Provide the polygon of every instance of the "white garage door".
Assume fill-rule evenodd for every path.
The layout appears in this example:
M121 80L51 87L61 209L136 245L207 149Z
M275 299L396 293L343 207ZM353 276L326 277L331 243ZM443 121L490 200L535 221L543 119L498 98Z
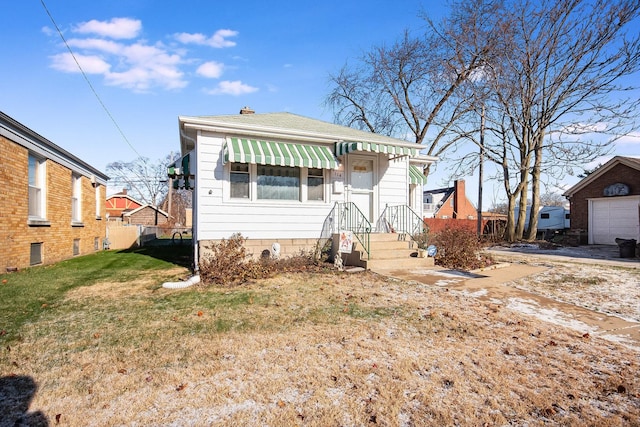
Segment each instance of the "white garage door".
M615 238L635 239L639 241L640 229L640 197L633 197L590 200L589 225L589 244L615 244Z

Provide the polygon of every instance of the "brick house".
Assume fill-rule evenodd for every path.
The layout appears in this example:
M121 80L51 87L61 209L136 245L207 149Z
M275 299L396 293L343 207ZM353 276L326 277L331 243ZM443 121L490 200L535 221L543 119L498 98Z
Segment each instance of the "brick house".
M3 249L0 253L0 268L9 271L34 265L52 263L78 255L88 254L101 249L106 233L104 201L108 177L104 174L4 113L0 112L0 201L0 240Z
M477 218L477 209L466 196L465 189L465 180L455 180L453 187L442 188L433 190L423 190L424 218L453 219L468 219L472 220Z
M580 243L597 244L615 244L615 238L632 239L640 240L640 158L616 156L590 174L564 193L570 202L571 220L571 230L575 233L580 234Z
M109 220L122 221L125 213L135 210L143 206L143 204L134 198L127 194L127 189L124 189L120 192L112 195L106 198L106 211Z

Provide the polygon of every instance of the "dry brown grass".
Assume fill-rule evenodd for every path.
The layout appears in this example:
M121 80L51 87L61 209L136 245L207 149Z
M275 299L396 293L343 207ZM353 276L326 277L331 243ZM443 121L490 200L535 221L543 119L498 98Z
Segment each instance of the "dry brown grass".
M0 350L0 378L32 377L39 385L29 411L42 411L52 425L75 426L148 425L388 426L497 425L588 425L609 426L640 425L639 354L625 347L521 316L498 306L440 288L391 280L369 273L353 275L289 274L234 289L204 289L164 290L148 279L117 285L101 284L76 290L64 302L27 327L20 342Z

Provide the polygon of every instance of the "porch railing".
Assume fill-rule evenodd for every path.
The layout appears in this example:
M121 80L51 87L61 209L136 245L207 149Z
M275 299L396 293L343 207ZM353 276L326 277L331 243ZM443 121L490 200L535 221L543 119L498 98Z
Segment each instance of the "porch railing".
M395 206L386 205L386 206L377 223L377 229L386 232L405 233L412 237L416 235L427 231L427 227L422 218L411 208L405 205L393 205Z
M367 255L368 260L370 256L370 236L372 229L371 223L353 202L336 202L333 208L325 220L323 228L322 237L328 238L330 234L335 234L344 230L351 231L356 239L362 246Z

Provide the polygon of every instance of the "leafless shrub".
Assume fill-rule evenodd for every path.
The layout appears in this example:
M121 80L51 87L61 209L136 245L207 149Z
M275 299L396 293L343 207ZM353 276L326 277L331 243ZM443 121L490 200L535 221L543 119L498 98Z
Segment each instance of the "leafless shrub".
M469 270L484 267L493 263L490 257L479 253L482 248L482 244L475 233L462 227L448 227L443 230L431 236L430 243L436 245L438 251L435 257L436 264L445 267L450 268L465 269Z

